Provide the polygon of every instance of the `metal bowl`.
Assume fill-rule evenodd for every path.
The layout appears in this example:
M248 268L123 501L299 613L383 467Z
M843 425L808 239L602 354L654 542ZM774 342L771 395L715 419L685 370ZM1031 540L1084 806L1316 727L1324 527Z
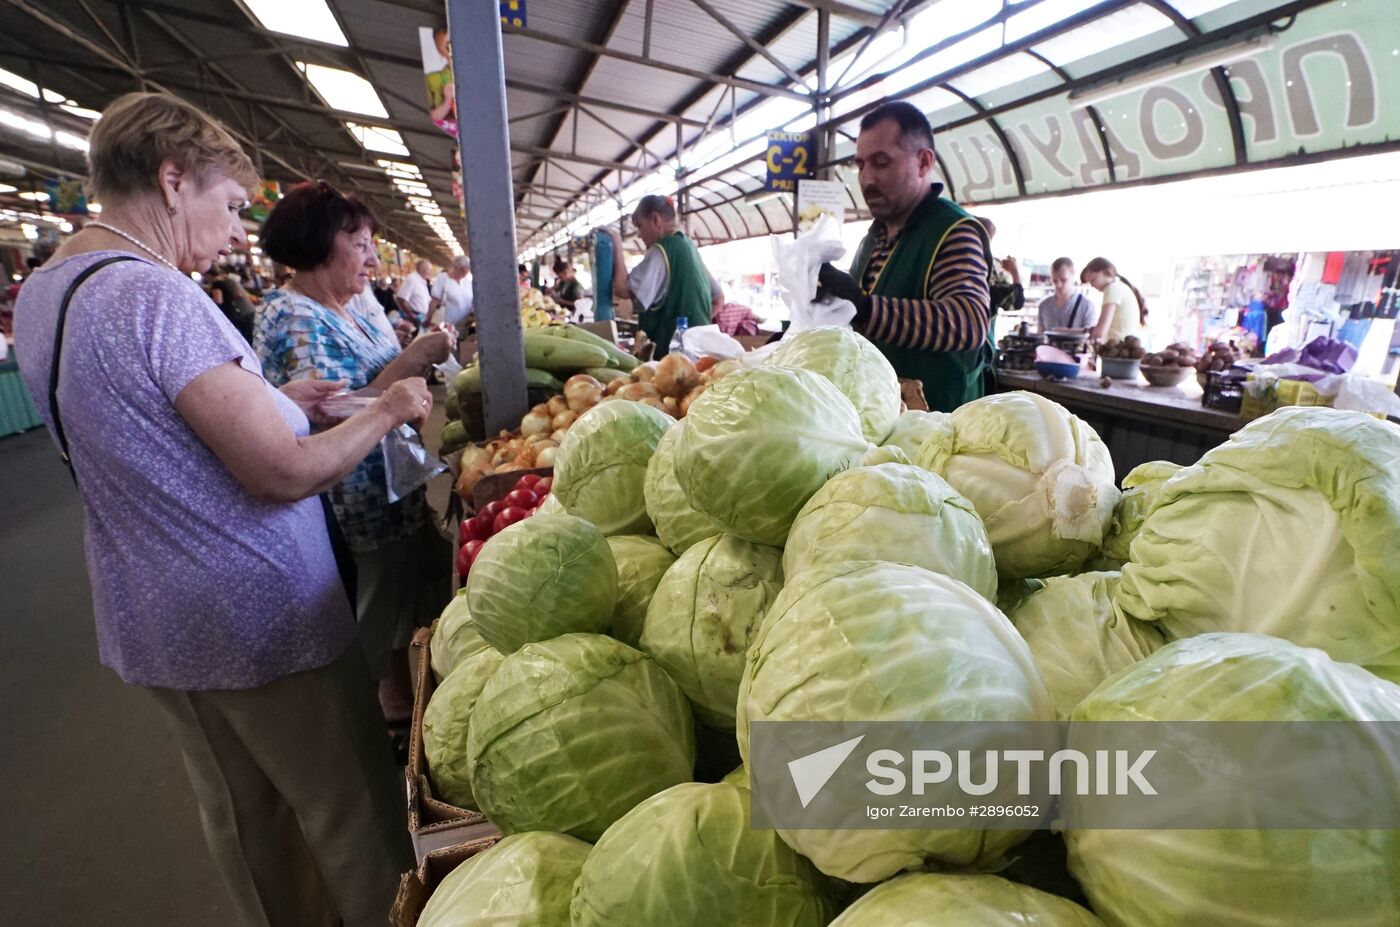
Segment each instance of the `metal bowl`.
M1112 379L1123 380L1136 380L1138 376L1140 367L1140 360L1135 358L1101 357L1100 364L1101 374Z
M1188 378L1195 375L1195 367L1165 366L1143 366L1140 371L1152 387L1172 387L1178 385Z

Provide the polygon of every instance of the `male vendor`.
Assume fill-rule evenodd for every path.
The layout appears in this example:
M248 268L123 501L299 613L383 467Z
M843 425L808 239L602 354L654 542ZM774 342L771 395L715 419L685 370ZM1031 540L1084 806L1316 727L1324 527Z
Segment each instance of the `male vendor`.
M852 327L872 341L890 361L900 378L920 380L930 410L948 412L983 395L991 357L989 342L991 256L984 227L959 206L941 195L944 186L931 180L935 165L931 126L922 112L908 102L886 102L862 118L855 156L861 190L874 220L853 261L849 276L826 263L818 274L822 293L852 301L857 311Z

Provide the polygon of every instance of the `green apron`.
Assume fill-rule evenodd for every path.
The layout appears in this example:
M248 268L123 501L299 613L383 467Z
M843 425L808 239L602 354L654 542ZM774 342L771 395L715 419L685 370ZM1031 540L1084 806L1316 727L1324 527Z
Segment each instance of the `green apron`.
M638 321L642 329L657 346L654 358L659 359L667 353L676 328L677 318L686 316L690 327L711 324L712 298L709 279L695 244L679 230L662 238L656 245L665 260L667 269L667 289L659 302L650 309L638 312Z
M942 187L936 187L917 208L901 232L891 255L869 293L878 296L916 300L927 300L927 284L944 241L953 228L965 221L976 222L964 209L938 194ZM984 395L992 353L987 342L975 350L953 351L934 351L909 348L872 341L891 363L900 378L920 380L930 410L947 412ZM852 265L852 275L862 285L872 252L873 233L868 233L859 248ZM990 268L992 259L983 233L984 254Z

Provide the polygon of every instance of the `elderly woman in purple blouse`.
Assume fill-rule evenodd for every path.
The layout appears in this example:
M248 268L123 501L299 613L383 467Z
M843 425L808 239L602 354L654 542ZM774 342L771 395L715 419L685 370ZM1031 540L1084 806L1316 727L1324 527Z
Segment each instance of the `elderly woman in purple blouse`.
M189 275L245 241L239 214L257 177L251 161L223 128L191 105L163 94L129 94L110 105L90 135L90 188L103 205L102 222L90 222L25 283L15 311L23 374L47 424L66 451L85 507L87 552L101 659L127 682L147 689L168 717L194 786L210 848L243 923L265 925L381 924L400 872L411 864L398 781L318 495L350 473L392 428L425 420L432 401L422 378L394 382L372 406L335 427L310 435L310 422L328 424L318 406L339 384L308 380L270 387L251 348Z

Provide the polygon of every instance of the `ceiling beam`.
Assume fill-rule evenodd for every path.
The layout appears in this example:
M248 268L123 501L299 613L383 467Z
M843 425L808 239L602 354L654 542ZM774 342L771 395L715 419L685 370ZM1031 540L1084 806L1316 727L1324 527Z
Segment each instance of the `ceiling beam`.
M881 14L870 12L837 0L787 0L789 5L801 7L810 10L827 10L833 14L858 23L863 26L873 28L878 26L881 21Z
M617 50L607 46L502 23L503 34L514 35L643 66L687 76L699 81L735 87L766 95L801 100L809 100L810 94L771 84L699 70Z
M566 92L559 89L513 79L506 79L507 89L542 95L561 102L586 105L623 112L665 122L678 123L693 127L704 127L705 122L677 115L660 113L630 104L603 99L593 96Z

